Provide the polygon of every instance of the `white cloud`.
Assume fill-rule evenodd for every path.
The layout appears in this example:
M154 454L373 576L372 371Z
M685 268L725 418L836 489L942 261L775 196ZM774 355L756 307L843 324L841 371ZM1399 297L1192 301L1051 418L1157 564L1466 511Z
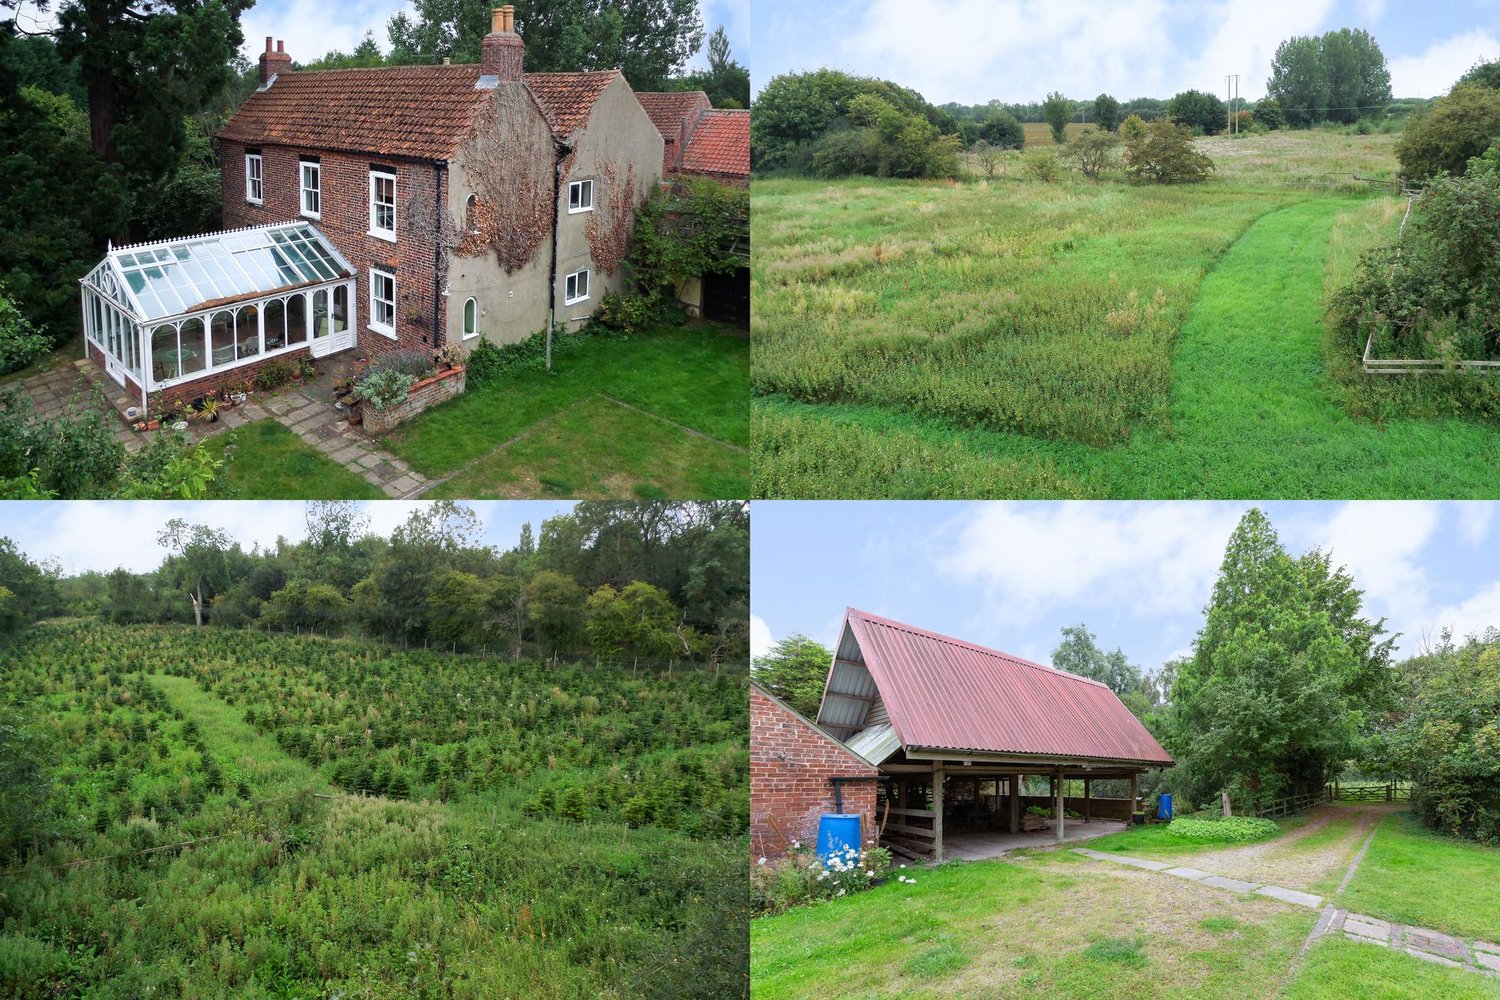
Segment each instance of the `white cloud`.
M1334 6L1333 0L1263 0L1255 4L1233 3L1219 5L1219 11L1209 10L1202 19L1219 25L1204 45L1198 58L1192 62L1192 71L1182 84L1226 96L1225 75L1240 74L1240 95L1246 98L1263 96L1277 47L1289 37L1317 33Z
M1474 29L1432 44L1422 54L1395 58L1389 61L1393 92L1395 97L1434 97L1446 93L1461 76L1476 63L1500 57L1500 42L1491 30Z
M1441 609L1425 617L1432 623L1432 634L1414 637L1418 639L1435 639L1437 631L1444 627L1450 628L1456 641L1461 641L1469 635L1482 635L1487 629L1500 628L1500 583L1492 583L1461 603ZM1416 652L1415 647L1410 643L1405 643L1408 652Z
M331 3L326 0L288 0L288 2L256 5L242 14L241 23L245 39L243 51L254 64L263 49L266 35L285 42L285 50L297 63L313 62L333 49L349 53L359 44L368 29L384 52L390 50L385 23L398 11L411 8L400 0L341 0Z
M961 584L979 584L985 591L984 614L996 622L1019 624L1053 606L1124 608L1141 615L1195 614L1205 602L1221 561L1225 542L1244 509L1228 504L1170 504L1148 505L1076 502L1042 505L991 504L974 507L953 522L933 552L932 561L938 572Z
M1388 612L1426 608L1430 604L1433 581L1417 557L1432 538L1438 526L1442 510L1439 504L1415 502L1361 502L1344 504L1330 521L1315 530L1314 544L1331 552L1335 565L1344 565L1368 600Z
M1472 545L1477 545L1483 542L1488 535L1495 513L1494 504L1483 502L1459 502L1454 505L1459 524L1458 529L1463 540Z
M1387 0L1357 0L1356 7L1361 19L1369 24L1377 23L1384 17L1387 6Z
M750 646L752 659L761 657L769 653L774 643L773 635L766 621L759 616L752 614L750 618Z

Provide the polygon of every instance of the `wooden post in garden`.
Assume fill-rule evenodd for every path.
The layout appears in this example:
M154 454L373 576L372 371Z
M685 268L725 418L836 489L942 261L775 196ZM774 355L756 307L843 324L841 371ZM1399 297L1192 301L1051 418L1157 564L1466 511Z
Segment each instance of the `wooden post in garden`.
M1091 779L1086 776L1083 778L1084 798L1084 822L1091 822Z
M1230 799L1226 790L1221 790L1221 809L1223 818L1232 816L1232 808Z
M1065 783L1060 768L1055 779L1056 794L1054 811L1055 825L1055 840L1058 844L1064 841L1065 800Z
M1011 834L1019 833L1020 801L1021 774L1013 774L1010 779L1009 828Z
M1133 824L1133 817L1136 807L1138 773L1132 772L1130 779L1130 793L1129 814L1127 817L1127 825Z
M941 865L943 859L943 790L944 774L942 761L935 761L933 765L932 784L932 793L934 817L934 862Z

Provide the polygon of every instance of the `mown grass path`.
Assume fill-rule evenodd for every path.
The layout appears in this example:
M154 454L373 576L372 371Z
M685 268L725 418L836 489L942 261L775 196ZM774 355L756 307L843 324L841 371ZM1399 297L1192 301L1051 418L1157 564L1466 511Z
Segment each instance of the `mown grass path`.
M1325 255L1334 218L1349 207L1348 199L1321 198L1274 211L1258 220L1205 279L1173 351L1172 417L1168 430L1142 430L1122 447L1106 449L1009 433L962 431L933 422L918 422L870 407L811 407L779 399L760 402L757 415L783 434L803 421L834 421L857 442L861 433L885 439L884 458L899 445L944 476L953 496L983 495L984 484L998 481L984 467L999 462L1010 466L1017 496L1086 496L1128 498L1475 498L1500 496L1500 429L1457 419L1363 423L1350 418L1328 394L1322 355ZM862 484L859 469L850 469L841 479L806 477L816 496L822 483L878 486L881 481L903 483L912 494L942 496L944 483L883 474ZM780 494L805 484L798 477L776 477L771 490ZM776 455L760 452L757 462L776 462ZM768 477L757 471L757 496Z
M174 675L154 674L148 678L186 718L194 722L226 773L234 779L248 778L262 787L296 785L323 793L330 793L335 790L306 763L285 753L273 740L259 733L245 721L240 710L202 689L190 679Z

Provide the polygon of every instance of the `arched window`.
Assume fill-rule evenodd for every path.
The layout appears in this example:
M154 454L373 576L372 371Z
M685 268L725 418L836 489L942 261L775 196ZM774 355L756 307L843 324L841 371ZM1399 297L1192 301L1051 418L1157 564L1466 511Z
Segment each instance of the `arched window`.
M463 338L468 339L478 335L478 317L477 300L471 297L465 300L463 311Z
M465 226L468 232L475 233L478 231L477 208L477 195L471 193L466 200L465 207Z

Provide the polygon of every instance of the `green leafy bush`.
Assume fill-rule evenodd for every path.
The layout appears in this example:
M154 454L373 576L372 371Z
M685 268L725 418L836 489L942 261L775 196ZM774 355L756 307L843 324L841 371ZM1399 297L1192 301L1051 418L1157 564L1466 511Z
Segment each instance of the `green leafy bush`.
M1054 151L1043 149L1036 149L1023 152L1021 163L1023 173L1030 179L1045 183L1056 183L1062 179L1062 167L1058 156Z
M410 389L417 381L416 377L401 371L389 370L380 370L367 373L356 382L356 389L361 399L370 404L376 411L382 411L405 401L408 397Z
M641 294L623 295L611 292L603 297L595 319L609 330L630 334L636 333L657 323L661 317L661 304L658 298Z
M436 371L432 358L421 350L402 349L380 354L372 361L367 369L367 373L386 372L397 372L412 376L413 380L420 380L431 375Z
M1206 180L1214 169L1213 161L1194 147L1192 129L1186 125L1164 120L1147 124L1143 132L1135 131L1126 137L1125 163L1130 171L1143 179L1160 184L1196 183Z
M4 287L0 285L0 375L19 370L47 353L50 348L49 340L36 330L5 293Z
M1463 173L1469 159L1481 155L1500 134L1500 91L1476 85L1466 85L1457 88L1449 95L1438 100L1429 111L1408 125L1396 147L1403 174L1408 180L1419 181L1445 174L1456 175Z
M779 913L796 906L850 895L870 888L891 870L892 856L884 847L861 850L850 847L831 855L825 864L812 849L795 843L786 858L771 860L759 857L751 872L752 908L756 913ZM901 881L908 882L907 876L901 875Z
M255 384L258 389L265 391L273 390L287 384L293 378L294 370L290 364L280 359L273 359L262 366L254 377Z
M1269 838L1278 834L1280 828L1270 819L1241 816L1215 818L1177 818L1166 827L1169 834L1189 840L1207 843L1248 843Z

